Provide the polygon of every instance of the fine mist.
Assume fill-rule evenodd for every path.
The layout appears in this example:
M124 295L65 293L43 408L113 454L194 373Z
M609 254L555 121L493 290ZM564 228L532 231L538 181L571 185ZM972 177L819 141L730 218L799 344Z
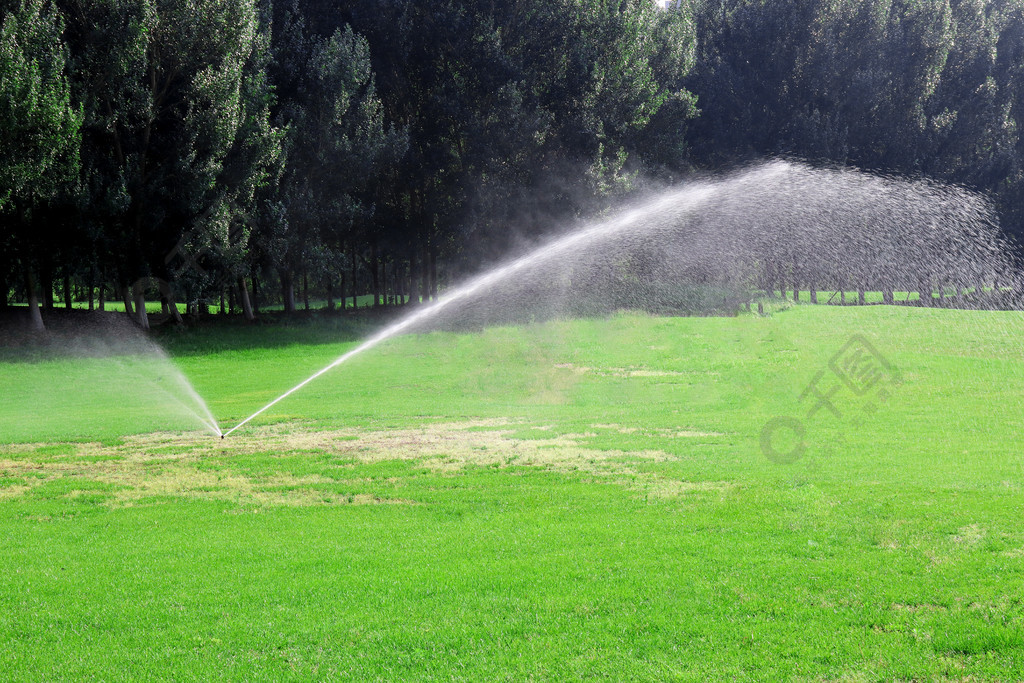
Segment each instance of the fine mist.
M3 408L0 412L0 443L20 441L39 432L39 424L53 424L56 432L50 436L53 440L95 438L156 431L203 431L219 435L217 424L203 400L163 349L121 314L93 314L88 316L69 316L64 320L55 320L43 338L37 340L30 353L21 351L9 358L4 371L16 371L20 381L4 383ZM64 379L58 387L51 384L54 364L60 364ZM38 363L40 381L31 381Z
M909 181L848 170L825 170L778 160L717 179L691 183L661 191L601 219L585 224L442 292L438 300L420 305L281 395L224 433L229 434L325 373L398 334L445 329L473 329L488 325L530 322L559 317L597 316L624 309L671 315L732 315L756 301L785 296L787 290L806 290L817 304L819 291L832 292L827 303L844 303L849 289L864 303L866 291L882 292L883 303L896 303L897 290L907 304L913 291L917 305L971 308L1011 308L1019 306L1018 270L1001 238L987 202L968 191L923 181Z
M861 291L881 292L883 302L964 308L1010 308L1019 307L1019 268L1000 233L987 200L962 188L841 169L818 169L796 162L772 161L719 178L664 190L578 230L594 234L563 249L550 250L557 239L528 251L521 269L417 322L417 329L471 329L486 325L605 314L624 309L671 315L731 315L760 298L782 297L786 291L802 290L819 303L860 303ZM630 216L629 225L604 230L624 216Z

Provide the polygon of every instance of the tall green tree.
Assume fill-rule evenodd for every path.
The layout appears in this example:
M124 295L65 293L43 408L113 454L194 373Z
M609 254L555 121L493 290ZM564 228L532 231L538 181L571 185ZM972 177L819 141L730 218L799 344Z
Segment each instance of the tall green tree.
M401 186L386 203L409 226L395 250L405 253L424 290L433 290L438 260L478 259L480 245L492 245L483 252L501 253L518 233L550 229L552 222L595 209L594 198L630 190L638 168L645 160L668 166L681 166L683 144L662 145L671 130L679 131L696 111L680 80L692 63L694 32L686 7L669 16L647 1L576 0L496 2L385 2L381 0L305 1L313 28L326 36L338 22L349 22L368 39L387 117L409 129L410 148L400 171Z
M255 319L254 304L250 297L249 281L257 268L262 246L257 242L268 219L270 198L280 189L279 184L285 165L284 144L288 130L274 125L271 113L277 100L270 74L272 59L272 11L268 2L260 5L258 30L255 43L242 72L239 128L208 193L208 208L196 222L183 247L185 251L176 275L179 286L189 289L189 301L198 301L204 294L230 287L238 292L244 315L249 320ZM189 254L204 253L206 267L190 267Z
M341 278L346 257L346 245L352 245L375 217L374 188L394 168L406 151L407 139L404 129L387 123L377 94L367 41L346 25L325 38L309 33L301 9L295 4L279 17L274 72L275 83L280 84L277 121L288 128L286 169L280 190L285 212L277 224L276 246L270 250L280 275L285 311L295 311L295 278L300 273L307 282L311 270L331 282Z
M219 184L224 178L224 165L242 134L267 130L265 123L254 125L251 116L268 115L266 108L246 111L246 68L256 52L266 47L259 30L257 8L253 0L97 0L93 2L69 0L68 18L73 24L72 49L80 93L86 108L86 137L92 217L102 224L108 255L125 302L142 326L148 327L144 296L148 278L169 279L166 258L185 242L195 239L209 220L227 226L232 202L224 202ZM193 249L207 246L192 243Z
M692 130L694 147L703 161L721 165L737 158L787 154L898 172L920 172L930 150L929 103L935 92L954 41L954 25L948 0L781 0L772 3L757 0L708 0L701 5L699 62L691 85L698 97L703 116Z
M72 104L66 76L66 50L61 38L64 22L57 7L43 0L22 0L16 3L5 3L0 31L0 215L4 229L0 233L0 250L6 263L5 271L19 263L23 272L34 328L43 329L33 274L39 251L48 247L38 221L32 226L33 213L41 203L66 190L76 180L82 113ZM9 282L0 281L5 304Z

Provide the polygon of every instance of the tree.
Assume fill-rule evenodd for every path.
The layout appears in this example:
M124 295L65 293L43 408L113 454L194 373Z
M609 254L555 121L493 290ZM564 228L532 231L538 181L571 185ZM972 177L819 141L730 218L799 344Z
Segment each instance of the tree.
M225 163L242 134L268 130L266 124L251 121L265 109L246 110L246 67L260 49L264 49L254 0L169 0L100 0L89 4L68 0L74 28L71 44L86 114L87 170L93 219L103 224L111 264L125 303L141 326L148 327L144 292L151 277L165 282L171 277L165 262L186 241L201 242L192 249L208 248L201 236L218 232L209 225L228 226L236 202L224 201Z
M319 0L305 0L313 30L326 36L343 22L367 37L386 117L409 130L409 152L401 163L399 188L376 202L408 227L403 232L377 226L390 235L391 250L407 259L413 279L429 295L436 285L436 262L504 252L516 236L550 230L554 223L597 208L592 199L630 190L645 154L696 112L679 80L692 62L693 32L687 9L666 15L645 0L476 2L389 2L365 0L326 3ZM650 153L661 165L681 167L681 144ZM524 205L532 208L532 217L524 220Z
M4 218L4 230L0 234L0 244L10 266L16 258L21 263L34 328L43 329L33 271L38 250L46 247L44 235L28 228L28 220L40 202L50 199L74 182L78 159L81 113L72 105L65 72L66 51L61 39L63 21L56 7L42 0L24 0L15 6L4 7L4 17L0 32L0 213ZM7 298L7 283L3 282L3 298Z
M781 154L852 164L867 168L909 173L920 172L930 148L928 104L935 92L954 41L952 16L947 0L785 0L769 3L746 0L710 0L702 5L700 61L691 84L703 110L691 141L705 162L718 163L741 157Z
M270 250L281 276L285 311L295 311L294 291L296 274L319 269L331 280L344 256L346 242L356 241L359 227L371 221L374 211L372 187L398 162L406 150L407 140L404 129L386 124L374 82L368 43L348 26L337 29L327 38L308 34L299 6L293 6L279 17L274 72L275 82L280 85L276 121L288 128L287 167L281 187L286 221L277 224L277 247Z
M214 286L237 288L245 317L251 321L255 315L247 281L258 261L260 250L256 242L263 226L267 224L270 198L278 190L285 160L283 147L287 131L273 125L270 114L276 99L268 70L272 59L271 38L272 10L268 3L260 6L259 25L256 39L242 72L240 99L240 123L232 144L224 158L216 180L209 190L208 209L196 223L188 248L193 253L202 251L205 245L210 245L212 258L207 263L219 272L222 282L217 282L203 273L188 272L193 291L191 298L197 300L204 289Z

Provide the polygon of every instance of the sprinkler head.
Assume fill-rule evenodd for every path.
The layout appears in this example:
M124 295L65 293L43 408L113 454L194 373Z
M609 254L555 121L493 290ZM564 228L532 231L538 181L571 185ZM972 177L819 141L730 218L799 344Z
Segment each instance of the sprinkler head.
M226 435L222 434L220 436L221 439L224 439Z

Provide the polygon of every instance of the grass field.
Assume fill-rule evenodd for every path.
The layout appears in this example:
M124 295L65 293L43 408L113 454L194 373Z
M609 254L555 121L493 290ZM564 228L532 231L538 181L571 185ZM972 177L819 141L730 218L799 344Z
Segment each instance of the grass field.
M0 669L7 680L105 679L606 679L1015 680L1024 677L1024 415L1024 321L1019 313L890 307L795 306L763 317L675 318L632 315L400 337L332 371L223 441L199 432L145 388L169 381L163 368L139 385L140 360L8 355L0 367ZM347 350L365 331L331 320L284 327L221 326L162 334L159 340L227 428Z

